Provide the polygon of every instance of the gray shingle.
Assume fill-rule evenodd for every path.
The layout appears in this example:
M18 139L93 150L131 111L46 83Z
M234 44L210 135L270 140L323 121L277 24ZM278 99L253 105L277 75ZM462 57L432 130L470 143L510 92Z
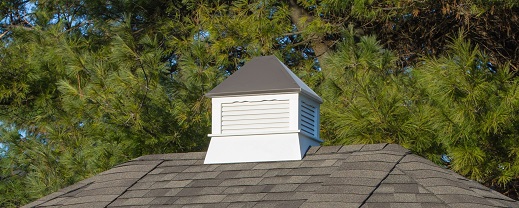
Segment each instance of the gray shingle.
M296 200L290 201L286 200L288 201L263 201L257 202L254 206L254 208L270 208L274 207L279 208L296 208L301 207L301 206L304 202L304 200Z
M313 195L311 194L313 193L303 192L281 192L277 193L267 193L263 198L263 200L270 201L275 201L294 200L306 200Z
M234 203L230 203L228 206L228 208L250 208L255 207L253 206L257 203L255 202L236 202Z
M380 183L381 179L367 178L360 178L342 177L344 178L338 177L330 177L332 178L328 178L324 181L323 185L359 185L370 186L374 187L378 185Z
M53 199L46 202L40 205L43 206L56 206L64 204L62 202L68 198L59 197L54 199Z
M323 186L319 189L316 191L319 193L324 193L324 194L328 193L332 194L336 193L343 194L370 194L373 190L374 192L375 187L363 186L347 186L335 185L333 186Z
M228 195L221 201L224 202L250 202L259 201L267 194L265 193L256 193L254 194L234 194Z
M184 172L206 172L215 170L219 165L200 165L198 166L190 166L183 171Z
M80 190L75 196L85 196L104 195L119 195L124 192L127 188L128 187L105 187L107 188L103 188L88 190Z
M240 178L236 179L231 179L225 180L219 185L222 186L230 186L247 185L255 185L259 184L260 181L264 179L262 178Z
M387 143L382 143L378 144L372 144L363 146L361 150L359 151L373 151L385 149L383 148L387 146Z
M97 183L102 182L118 180L123 179L137 179L143 177L148 172L116 172L118 173L104 174L103 177L99 177L96 181Z
M300 166L300 167L305 168L323 167L332 166L336 166L338 160L336 159L333 159L329 160L319 160L307 161L303 161Z
M263 178L258 184L262 185L269 184L288 184L299 183L297 184L303 183L309 179L311 177L309 176L279 176L281 177L277 177Z
M193 165L197 160L166 160L168 161L164 161L159 167L167 167L182 166L186 166Z
M311 196L310 197L307 202L356 202L360 203L364 201L368 196L369 195L351 194L315 194Z
M228 195L206 195L202 196L198 196L186 197L181 197L177 199L174 203L175 204L194 204L213 203L218 203L222 201Z
M100 207L104 207L108 205L110 203L108 202L90 202L88 203L81 204L65 205L59 207L64 208L85 208Z
M139 179L123 179L121 180L116 180L104 182L96 183L94 183L86 187L85 190L89 190L105 188L112 187L129 187L137 181Z
M292 192L300 185L298 184L277 184L279 185L275 185L267 192Z
M112 201L118 197L120 195L98 195L96 196L88 196L76 197L70 198L62 203L65 205L70 205L87 203L98 202L108 202Z
M361 162L365 161L382 162L395 163L401 159L402 157L401 155L385 154L380 153L376 153L368 152L373 154L357 154L355 153L346 158L345 162Z
M252 169L268 169L268 170L281 168L285 169L286 168L296 168L300 166L302 162L303 161L285 161L281 162L269 162L257 163L257 165Z
M175 176L169 180L188 180L193 179L200 173L186 172L188 173L182 172L180 173L174 173ZM160 176L159 174L160 179L164 178L165 176L165 174L161 174ZM143 181L147 181L145 177L143 180ZM163 180L158 180L161 181Z
M257 164L258 163L238 163L234 164L223 164L216 168L215 171L221 171L238 170L250 170L254 168Z
M299 185L296 189L296 191L301 192L313 192L320 188L321 186L321 184L319 183L306 183L304 184L299 184Z
M331 177L338 177L357 178L366 178L383 179L388 173L387 171L369 170L341 170L339 171L333 172L331 175Z
M443 201L434 195L432 194L417 194L416 197L417 201L421 203L444 203Z
M130 198L125 201L122 205L129 206L147 205L156 198L153 197L149 198L143 198L139 197L141 198Z
M366 161L362 161L360 162L346 162L342 163L338 170L382 170L386 172L388 172L396 165L393 163L386 162Z
M342 146L321 146L321 148L319 148L319 150L315 153L318 154L332 154L338 152L341 147Z
M427 187L428 190L432 192L431 193L438 195L438 196L450 194L448 195L466 195L477 196L477 194L469 190L457 187L451 186L437 186L433 187Z
M169 197L157 197L154 199L150 202L149 201L149 205L164 205L168 204L171 198Z
M163 188L167 188L188 187L186 186L192 182L194 181L192 180L182 180L180 181L174 181L166 182L168 183L164 185Z
M189 187L208 187L217 186L221 184L223 180L219 179L202 179L198 180L192 180L192 183L189 184Z
M339 202L307 202L303 204L302 204L301 208L333 208L337 207L346 208L356 208L360 207L361 203L340 202Z
M347 153L356 152L363 148L364 146L364 144L358 144L356 145L350 145L342 146L339 150L338 152L341 153Z
M411 151L399 145L395 144L389 144L385 146L383 150L386 151L391 151L403 153L411 153Z
M312 146L307 150L306 155L308 155L315 154L319 149L321 146Z
M419 193L419 185L414 183L410 183L412 184L392 184L392 185L394 188L395 193Z
M288 172L287 175L299 176L303 176L322 175L328 175L334 172L336 172L337 168L338 167L317 167L313 168L295 168Z
M267 171L261 176L264 178L279 176L284 176L288 174L293 169L284 168L286 169L278 169L268 170L264 170L262 171Z
M166 196L164 195L170 191L170 189L153 189L155 190L150 190L144 195L142 196L145 197L155 197Z
M187 196L197 196L201 195L201 191L204 189L202 187L194 188L189 187L185 188L181 189L182 190L175 195L180 197Z
M171 188L177 188L171 185L172 181L159 181L157 182L152 182L153 184L148 188L150 189L154 189Z
M143 190L129 190L127 191L118 198L132 198L141 197L148 193L150 190L145 189Z

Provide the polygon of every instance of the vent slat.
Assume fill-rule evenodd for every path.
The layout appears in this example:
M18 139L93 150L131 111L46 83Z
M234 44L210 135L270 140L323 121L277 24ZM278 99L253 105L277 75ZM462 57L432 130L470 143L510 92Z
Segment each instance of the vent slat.
M301 119L307 119L308 121L313 123L314 122L314 118L312 117L307 116L302 114L301 117Z
M313 127L314 125L312 120L312 122L302 119L301 118L302 123L307 124L305 125L310 126Z
M315 113L315 107L305 103L306 102L302 102L302 106L301 104L302 109L305 109L312 112L313 113Z
M300 106L300 127L301 131L302 131L309 134L313 136L315 136L315 127L316 109L314 106L310 105L303 101Z
M306 115L305 116L313 118L314 117L314 113L308 112L303 109L301 109L302 114Z
M302 123L301 126L307 128L307 129L311 129L313 132L313 125L309 125Z
M314 135L313 130L310 130L302 128L301 130L313 136Z

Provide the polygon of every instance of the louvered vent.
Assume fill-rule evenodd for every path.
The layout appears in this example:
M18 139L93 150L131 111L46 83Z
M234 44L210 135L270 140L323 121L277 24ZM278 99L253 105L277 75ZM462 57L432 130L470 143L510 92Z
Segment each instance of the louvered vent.
M301 103L301 107L300 112L301 110L300 123L301 131L305 132L313 136L315 136L315 126L316 120L315 122L316 116L316 107L309 104L303 101Z
M252 101L248 101L228 103L222 103L222 119L221 128L222 134L252 132L257 132L274 131L287 130L289 126L289 99L285 100L274 100Z

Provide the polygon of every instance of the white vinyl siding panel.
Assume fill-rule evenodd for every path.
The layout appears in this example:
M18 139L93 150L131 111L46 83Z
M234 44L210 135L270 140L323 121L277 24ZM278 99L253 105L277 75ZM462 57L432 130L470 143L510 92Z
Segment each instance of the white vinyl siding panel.
M316 116L316 107L307 103L304 101L301 102L300 115L300 125L301 131L305 132L313 136L315 136Z
M289 127L289 99L285 100L273 100L251 101L247 101L228 103L222 103L221 116L221 134L232 133L261 132L266 131L274 131L287 130Z

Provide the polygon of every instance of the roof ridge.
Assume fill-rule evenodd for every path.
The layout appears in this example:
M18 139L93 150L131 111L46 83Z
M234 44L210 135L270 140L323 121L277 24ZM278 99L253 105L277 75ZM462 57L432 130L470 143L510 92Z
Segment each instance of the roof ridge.
M393 171L403 158L412 153L405 152L401 157L393 166L381 180L377 184L375 187L368 195L363 201L359 207L363 207L365 204L371 197L374 193L380 186L385 179L389 176L392 171L393 173ZM387 145L387 144L383 147L385 148Z
M153 168L149 168L151 169L145 173L147 174L144 174L136 180L122 192L116 197L105 206L106 207L110 206L113 203L120 197L123 195L131 188L141 180L145 177L151 172L153 171L160 165L164 162L164 160L160 160L160 162L156 164Z
M450 178L440 177L430 177L427 179L432 178L446 180L463 185L467 187L457 186L455 187L461 189L468 191L473 194L472 196L476 197L483 200L487 202L487 204L482 203L477 201L471 201L470 203L478 204L483 205L495 204L486 197L480 194L473 190L473 188L462 179L467 179L453 171L435 164L436 166L442 170L446 170L444 172L432 169L427 169L426 170L446 174L454 176ZM409 175L409 170L402 169L398 167L395 167L404 173L409 176L410 180L414 181L415 183L423 188L432 194L436 198L437 198L445 204L449 206L452 204L437 196L444 195L450 195L446 194L437 193L429 188L433 188L443 186L449 186L447 185L435 185L427 187L423 183L418 181L410 174ZM404 163L419 162L417 161L408 161ZM425 169L412 169L415 170L425 170ZM492 190L491 188L485 187L488 190ZM465 203L463 202L457 202L460 203ZM473 181L469 179L468 181ZM494 195L496 194L492 193ZM464 194L459 194L462 195Z

